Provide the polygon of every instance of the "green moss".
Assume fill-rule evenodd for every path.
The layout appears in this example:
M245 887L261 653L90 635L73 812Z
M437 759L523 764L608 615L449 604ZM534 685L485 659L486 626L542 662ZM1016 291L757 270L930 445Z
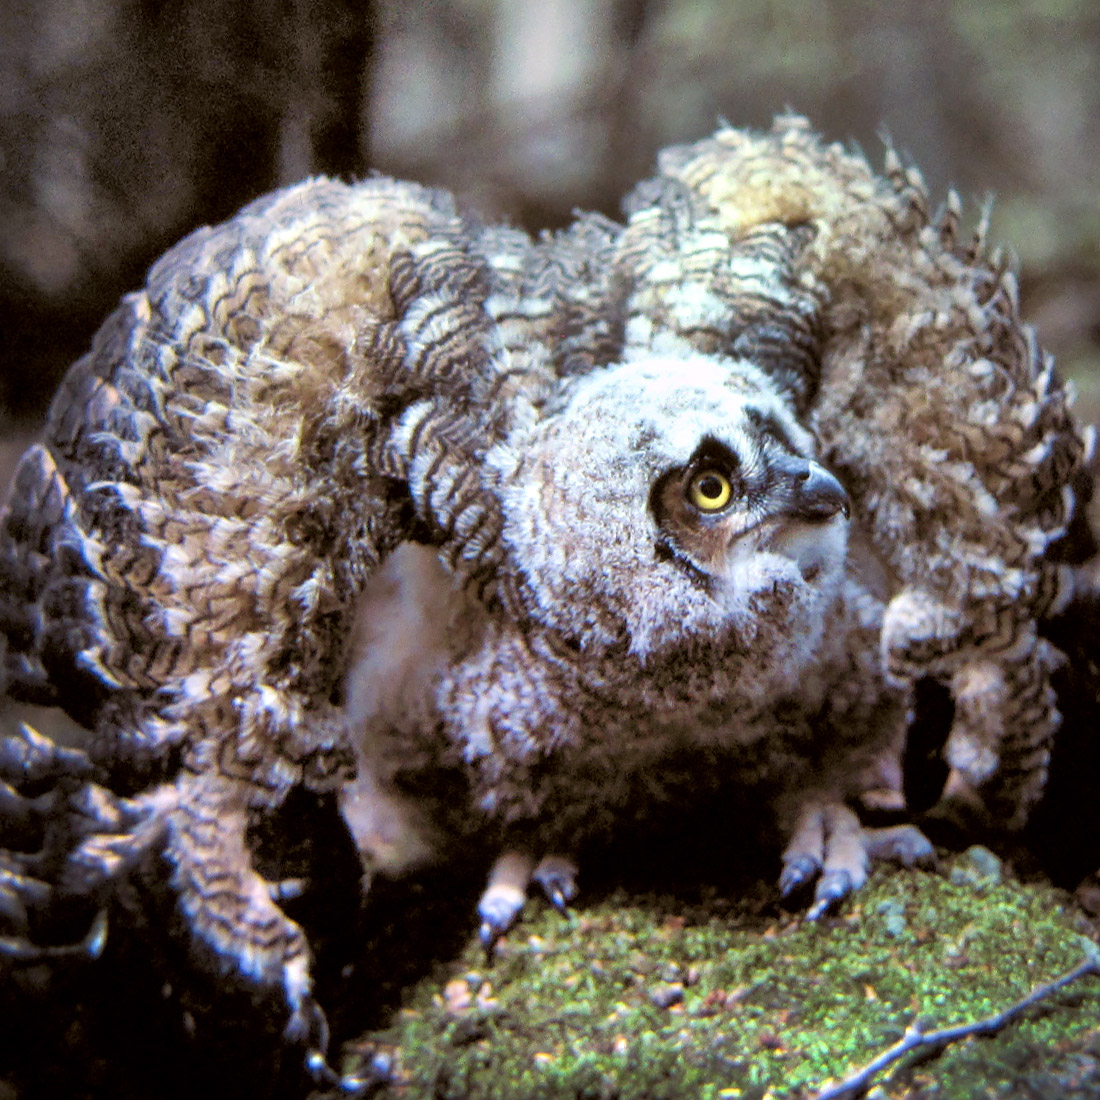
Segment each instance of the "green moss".
M954 874L882 871L837 916L813 925L788 917L752 922L691 910L686 917L674 899L613 897L568 919L534 905L523 926L508 937L489 966L476 945L412 991L392 1027L364 1040L394 1050L399 1073L392 1095L483 1098L675 1097L798 1097L861 1066L898 1039L916 1016L933 1028L989 1016L1082 959L1084 926L1061 893L988 874L988 860L963 855L953 863ZM1086 982L994 1038L963 1043L919 1070L931 1094L955 1098L1006 1095L1022 1074L1047 1074L1061 1049L1081 1073L1089 1070L1087 1051L1100 1035L1100 983ZM913 1078L910 1066L882 1083L888 1094Z

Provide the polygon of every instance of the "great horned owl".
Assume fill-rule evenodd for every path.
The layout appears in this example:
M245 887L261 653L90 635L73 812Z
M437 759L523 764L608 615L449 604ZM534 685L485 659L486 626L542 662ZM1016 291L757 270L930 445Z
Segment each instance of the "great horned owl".
M324 1024L311 999L308 944L252 866L246 827L272 813L296 786L333 793L369 867L408 864L451 837L494 846L503 853L481 907L490 940L515 916L532 868L558 901L573 891L568 855L592 831L613 829L642 800L687 798L706 781L762 790L789 832L783 887L818 877L815 913L860 883L876 851L920 855L919 833L867 834L842 799L856 792L862 763L903 737L916 683L939 682L955 701L948 753L1006 816L1021 820L1041 785L1056 713L1048 677L1058 653L1036 636L1036 621L1066 597L1071 579L1049 552L1069 524L1085 444L1067 412L1067 396L1017 314L1013 281L977 236L960 244L956 201L931 220L920 180L891 157L883 179L860 157L819 142L801 119L783 118L763 136L730 129L661 156L658 174L628 198L624 224L593 216L541 239L462 218L446 195L378 178L350 186L319 179L270 196L172 248L107 322L55 397L44 441L23 458L0 532L0 613L10 694L63 707L90 730L85 756L55 749L28 731L5 744L9 806L49 820L42 852L2 854L9 918L29 955L37 910L101 891L148 852L160 852L194 942L216 963L286 997L292 1035L320 1049ZM56 797L29 797L59 775Z

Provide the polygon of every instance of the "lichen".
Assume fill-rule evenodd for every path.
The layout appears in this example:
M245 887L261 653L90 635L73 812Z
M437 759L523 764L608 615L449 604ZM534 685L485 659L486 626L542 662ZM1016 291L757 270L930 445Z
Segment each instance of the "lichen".
M672 897L618 895L578 908L570 919L534 905L488 963L476 942L409 991L391 1026L348 1046L346 1070L368 1051L389 1051L395 1076L387 1095L482 1098L722 1098L809 1097L827 1080L843 1077L892 1044L917 1017L932 1028L989 1016L1081 960L1089 927L1063 892L983 872L978 889L969 870L991 866L984 853L957 856L943 872L882 870L836 915L812 925L776 910L761 920L684 904ZM880 1083L880 1096L906 1096L919 1079L923 1095L962 1098L1016 1095L1024 1077L1042 1094L1069 1096L1077 1086L1100 1088L1100 983L1087 980L991 1039L970 1040L915 1068L906 1062Z

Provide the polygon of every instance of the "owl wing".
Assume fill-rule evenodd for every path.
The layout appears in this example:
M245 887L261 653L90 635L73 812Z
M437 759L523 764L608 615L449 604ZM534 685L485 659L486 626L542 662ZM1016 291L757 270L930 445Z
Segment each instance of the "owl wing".
M635 296L636 332L668 334L701 350L742 351L787 389L821 444L821 460L842 478L854 502L854 518L866 532L893 586L881 640L886 669L903 684L934 680L949 692L954 714L945 752L950 764L978 785L1001 820L1019 826L1044 785L1051 738L1060 721L1050 677L1061 658L1036 625L1066 600L1071 581L1057 548L1080 506L1076 489L1092 443L1070 415L1071 396L1020 315L1015 279L999 253L988 249L984 216L972 234L962 233L960 203L954 193L934 215L921 176L890 153L880 176L861 155L822 142L800 118L782 117L768 134L724 128L711 138L662 153L657 176L633 195L623 245L636 240L627 257L644 275ZM659 262L662 247L676 263Z
M280 886L263 881L252 868L247 821L278 806L294 786L332 787L351 764L340 712L331 702L341 676L348 617L366 578L397 543L410 537L450 544L460 572L491 574L494 526L480 501L469 461L492 435L492 418L481 411L495 390L503 354L484 306L492 281L473 234L444 194L376 178L352 186L317 179L261 199L224 224L194 232L155 263L142 290L125 298L58 389L42 440L22 458L0 525L0 624L5 688L15 698L60 706L90 731L84 751L62 750L26 730L3 741L3 794L12 811L0 832L0 871L13 952L34 958L35 916L67 897L93 898L153 848L163 852L188 930L213 963L281 995L290 1013L289 1034L323 1048L324 1026L310 997L309 954L303 933L279 908Z
M127 297L97 335L92 349L67 375L51 407L43 441L23 457L0 529L0 618L8 643L4 666L10 693L64 706L82 720L93 721L108 699L139 697L235 661L255 667L288 665L284 678L308 686L335 635L327 620L384 549L394 519L364 458L386 394L386 365L373 360L363 335L395 315L389 283L392 258L457 221L440 195L379 180L351 188L321 179L260 200L226 224L197 231L170 251L151 269L145 289ZM228 639L251 634L263 624L248 654L228 652Z

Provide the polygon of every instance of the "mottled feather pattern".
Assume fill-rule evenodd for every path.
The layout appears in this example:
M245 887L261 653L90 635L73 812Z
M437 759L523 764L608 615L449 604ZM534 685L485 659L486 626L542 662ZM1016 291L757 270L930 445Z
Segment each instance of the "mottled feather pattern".
M917 684L938 681L955 706L946 758L1006 826L1020 827L1041 790L1058 715L1050 678L1061 657L1037 625L1072 596L1072 567L1054 552L1070 521L1089 441L1072 420L1069 395L1020 314L1014 276L985 244L985 218L964 238L957 196L932 215L922 178L890 152L881 176L860 156L820 141L801 118L783 117L765 134L732 129L660 154L657 174L627 197L623 223L591 214L540 238L466 218L445 193L380 178L351 185L316 179L271 195L173 247L109 319L57 392L43 440L23 457L0 528L0 621L6 690L14 697L61 706L89 730L85 753L52 748L29 731L10 737L4 779L27 785L18 761L47 757L73 789L42 874L11 879L29 914L17 932L31 950L35 914L66 894L95 896L162 853L183 920L207 964L281 995L315 1069L323 1065L324 1021L311 996L309 944L252 865L247 829L301 787L334 795L368 873L397 870L452 844L565 856L637 815L640 803L692 800L706 785L753 792L789 836L783 889L817 877L816 914L862 883L872 845L849 844L855 824L839 802L858 794L866 765L900 748ZM516 915L488 900L482 913L493 937ZM829 854L828 821L845 825L845 858Z
M934 217L921 176L888 151L885 179L876 177L865 160L814 140L803 124L789 122L767 137L727 128L708 141L662 154L661 171L702 201L735 239L760 222L813 226L799 263L801 278L828 287L819 397L808 418L826 464L841 474L898 589L887 611L883 642L887 668L902 682L933 674L972 698L960 709L947 750L950 757L1018 827L1042 788L1050 741L1059 721L1048 675L1058 656L1035 634L1035 622L1070 594L1065 568L1048 559L1046 550L1064 534L1074 506L1069 484L1083 460L1085 440L1073 425L1068 397L1029 326L1021 322L1015 276L986 248L984 216L970 240L959 240L960 203L954 192ZM1003 690L993 678L974 675L991 660L1012 683ZM983 704L971 696L980 677L991 692ZM980 723L968 718L985 708L993 712Z

